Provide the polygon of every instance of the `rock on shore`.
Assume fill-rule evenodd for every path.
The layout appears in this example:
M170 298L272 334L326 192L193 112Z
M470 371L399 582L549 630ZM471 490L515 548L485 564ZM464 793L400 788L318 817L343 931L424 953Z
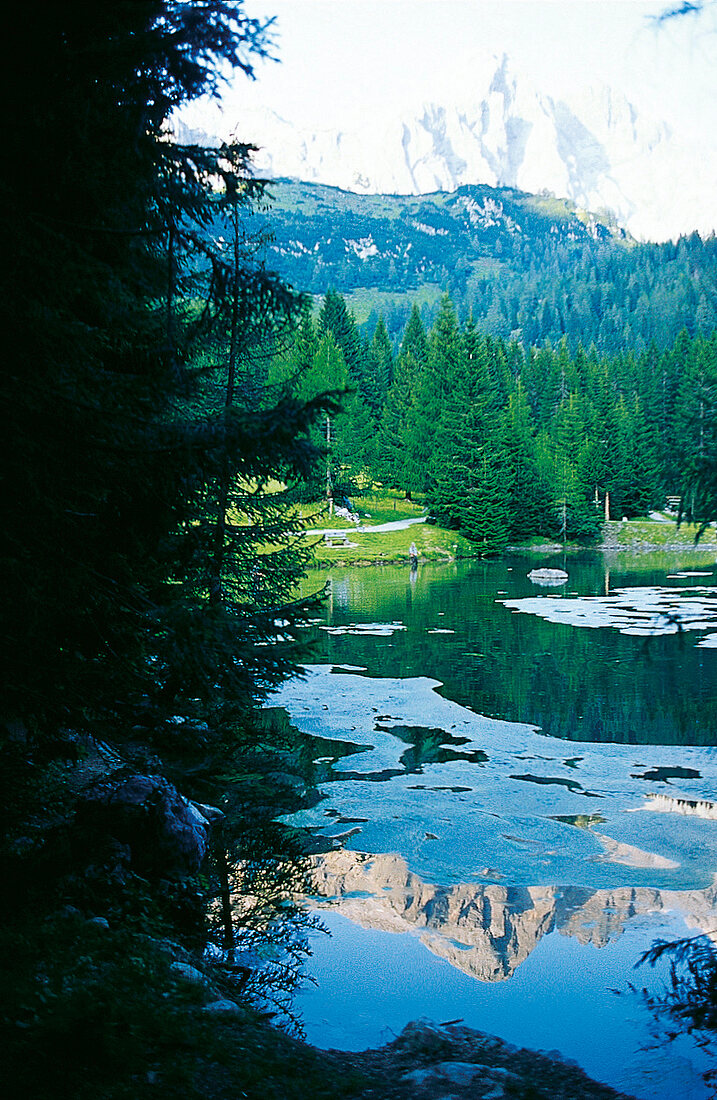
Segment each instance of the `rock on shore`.
M346 1069L359 1069L376 1083L361 1091L362 1100L463 1100L508 1100L513 1097L528 1100L629 1100L628 1096L589 1078L576 1064L565 1059L557 1051L539 1052L519 1048L497 1037L463 1026L458 1022L436 1024L424 1018L407 1025L397 1039L383 1048L351 1054L330 1051L328 1055L345 1061Z

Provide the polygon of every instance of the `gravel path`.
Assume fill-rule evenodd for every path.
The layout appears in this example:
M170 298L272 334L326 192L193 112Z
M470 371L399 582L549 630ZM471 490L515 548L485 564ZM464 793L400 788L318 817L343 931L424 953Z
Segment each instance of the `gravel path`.
M394 521L374 526L361 524L348 527L334 527L323 529L308 529L306 533L312 535L342 535L346 535L358 532L384 532L406 530L412 525L426 522L427 517L423 516Z

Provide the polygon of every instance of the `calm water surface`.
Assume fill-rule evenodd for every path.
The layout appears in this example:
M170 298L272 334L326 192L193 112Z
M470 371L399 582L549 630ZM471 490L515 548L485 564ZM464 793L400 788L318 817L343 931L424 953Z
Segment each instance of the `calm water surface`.
M385 1041L417 1016L463 1021L522 1045L562 1051L594 1076L642 1098L704 1097L699 1058L688 1041L647 1053L652 1024L637 998L612 993L632 982L657 988L667 973L631 969L652 940L717 928L717 647L717 567L704 553L634 560L593 554L567 558L568 584L539 588L526 577L532 566L564 564L517 555L489 563L471 562L418 568L380 567L332 571L325 617L313 626L314 650L308 678L285 685L274 700L299 730L316 737L316 777L323 798L292 821L312 831L326 851L315 857L317 892L306 904L320 912L333 936L317 938L308 971L319 982L299 997L309 1039L318 1045L358 1049Z
M592 553L567 558L568 584L555 588L541 588L527 578L537 559L513 554L495 562L462 562L439 566L421 566L416 574L392 566L332 571L326 621L333 626L399 622L407 629L388 636L316 633L316 660L365 666L368 675L429 676L442 681L442 694L482 714L538 725L545 733L574 740L666 744L716 745L717 741L717 652L696 646L705 633L686 631L676 636L628 636L610 628L581 630L514 612L498 601L533 596L568 598L574 593L595 598L629 587L657 586L686 590L717 584L717 568L707 555L645 555L642 560ZM562 567L563 557L541 559L538 564ZM310 577L309 586L319 587L325 576Z

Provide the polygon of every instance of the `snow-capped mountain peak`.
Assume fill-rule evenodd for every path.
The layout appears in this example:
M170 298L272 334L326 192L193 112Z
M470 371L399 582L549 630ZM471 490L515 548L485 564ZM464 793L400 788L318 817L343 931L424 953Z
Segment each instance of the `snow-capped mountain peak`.
M698 229L705 234L716 228L715 206L704 207L717 175L717 154L713 145L705 147L698 172L681 170L688 162L686 152L667 124L644 117L623 95L607 87L587 88L567 101L542 94L512 72L508 56L495 60L492 72L477 73L473 92L449 103L429 99L398 117L383 118L342 130L305 130L266 110L246 112L241 117L241 133L261 147L256 162L258 173L332 185L360 193L419 194L479 183L537 193L547 191L592 211L610 210L636 237L660 240ZM224 136L236 127L237 119L186 112L184 124Z

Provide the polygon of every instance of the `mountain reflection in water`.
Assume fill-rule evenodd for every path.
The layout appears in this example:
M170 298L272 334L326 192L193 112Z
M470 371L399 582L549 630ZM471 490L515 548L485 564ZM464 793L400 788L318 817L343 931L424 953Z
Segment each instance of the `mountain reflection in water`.
M545 936L555 931L600 949L622 934L628 922L637 917L680 912L691 929L707 932L717 928L717 886L702 890L674 891L624 886L611 890L597 890L576 886L517 887L498 885L459 884L448 888L427 883L411 872L406 861L401 856L338 850L312 857L317 894L312 904L328 906L362 927L397 933L416 930L427 949L483 983L508 979Z

